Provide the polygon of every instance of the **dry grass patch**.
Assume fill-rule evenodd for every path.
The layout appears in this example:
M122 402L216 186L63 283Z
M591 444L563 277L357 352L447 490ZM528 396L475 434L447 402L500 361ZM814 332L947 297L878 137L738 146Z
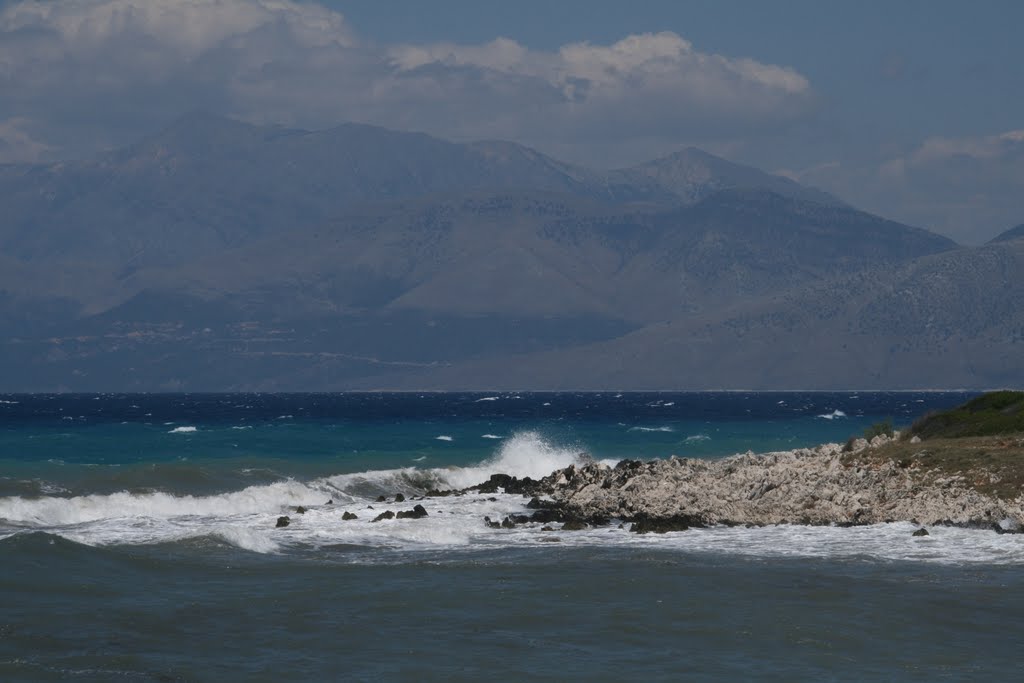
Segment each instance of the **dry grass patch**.
M916 443L901 440L880 447L844 455L845 464L896 462L900 467L918 469L924 473L932 473L934 478L959 475L964 477L964 483L980 492L1008 500L1014 499L1024 491L1024 432L994 436L930 439Z

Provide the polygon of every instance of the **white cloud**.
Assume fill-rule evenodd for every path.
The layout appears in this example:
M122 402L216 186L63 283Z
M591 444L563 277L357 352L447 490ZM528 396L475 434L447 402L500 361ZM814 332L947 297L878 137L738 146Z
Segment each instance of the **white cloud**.
M801 172L798 179L828 189L864 208L898 220L932 229L969 244L982 242L1024 220L1024 130L1013 130L985 136L931 137L902 155L884 160L874 165L852 167L839 164L818 166Z
M0 100L0 118L31 121L47 146L68 149L124 142L191 109L204 108L249 119L318 127L354 120L460 138L503 137L540 145L558 142L561 150L602 140L622 149L632 138L661 141L668 146L743 132L771 131L805 115L814 102L808 79L790 68L703 52L673 32L632 35L610 45L570 44L553 51L536 51L504 37L482 44L375 45L361 40L340 14L315 3L284 0L67 0L60 2L25 0L0 10L0 91L11 95Z

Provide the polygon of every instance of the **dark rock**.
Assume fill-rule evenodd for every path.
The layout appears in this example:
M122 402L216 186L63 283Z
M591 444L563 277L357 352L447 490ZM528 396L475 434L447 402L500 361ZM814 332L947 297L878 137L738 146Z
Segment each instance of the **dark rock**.
M342 516L342 520L345 521L353 520L358 518L356 514L345 511Z
M528 477L521 479L505 474L492 474L488 481L472 488L476 489L479 493L497 493L499 488L508 494L514 494L533 495L534 492L540 492L543 488L542 484Z
M425 495L427 497L444 497L451 496L457 492L450 490L444 490L432 489L427 491Z
M485 524L490 528L501 528L501 523L492 521L488 516L485 516L484 519Z
M381 502L386 502L386 497L382 495L379 495L376 499L375 503L376 502L380 503Z
M927 529L923 528L918 529L912 533L912 536L917 537L921 537L930 535Z
M276 523L276 528L280 528L289 526L290 522L290 518L287 516L279 516Z
M569 519L563 523L561 530L572 531L584 530L588 528L588 524L582 520L576 519Z
M399 511L396 516L399 519L417 519L428 516L426 509L421 505L417 504L412 510L404 511Z
M307 510L304 506L299 506L295 508L295 512L298 514L304 514Z
M394 502L398 503L403 502L405 502L405 496L401 493L397 493L394 498Z
M505 517L499 526L504 529L511 529L515 527L515 522L508 517Z
M389 510L381 513L372 520L372 522L378 522L382 520L395 518L395 513Z
M494 497L489 497L486 499L490 502L496 502L498 498Z
M548 536L540 539L543 542L561 542L561 539L556 536Z
M545 526L541 528L541 531L544 531L549 532L554 530L553 527L549 526Z
M672 531L683 531L693 527L704 527L703 521L693 515L680 514L666 517L651 517L647 515L637 515L633 518L630 531L636 533L664 533Z
M326 505L332 505L334 504L333 499L329 499L325 504Z

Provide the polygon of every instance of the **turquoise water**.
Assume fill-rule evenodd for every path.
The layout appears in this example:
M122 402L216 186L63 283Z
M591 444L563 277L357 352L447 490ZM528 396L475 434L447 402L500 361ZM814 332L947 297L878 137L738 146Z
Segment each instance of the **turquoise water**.
M497 471L536 477L586 457L612 461L628 457L719 457L748 450L762 452L843 440L882 418L904 425L925 412L963 402L965 394L542 394L122 396L0 396L0 680L465 680L487 678L541 680L968 680L1017 677L1017 626L1024 615L1023 537L941 527L924 539L913 538L908 523L846 529L795 527L701 529L655 537L631 534L615 525L581 532L488 529L482 519L524 510L525 499L503 494L426 500L427 519L370 522L378 512L412 507L392 500L397 492L410 498L434 486L467 486ZM274 526L281 514L293 520L285 529Z

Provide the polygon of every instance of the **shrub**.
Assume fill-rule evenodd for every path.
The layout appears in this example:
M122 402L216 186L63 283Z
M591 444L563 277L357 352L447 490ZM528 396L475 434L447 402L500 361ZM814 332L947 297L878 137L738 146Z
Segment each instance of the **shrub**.
M892 421L887 419L887 420L873 424L864 431L864 438L870 442L875 436L884 435L891 438L894 434L894 430Z

